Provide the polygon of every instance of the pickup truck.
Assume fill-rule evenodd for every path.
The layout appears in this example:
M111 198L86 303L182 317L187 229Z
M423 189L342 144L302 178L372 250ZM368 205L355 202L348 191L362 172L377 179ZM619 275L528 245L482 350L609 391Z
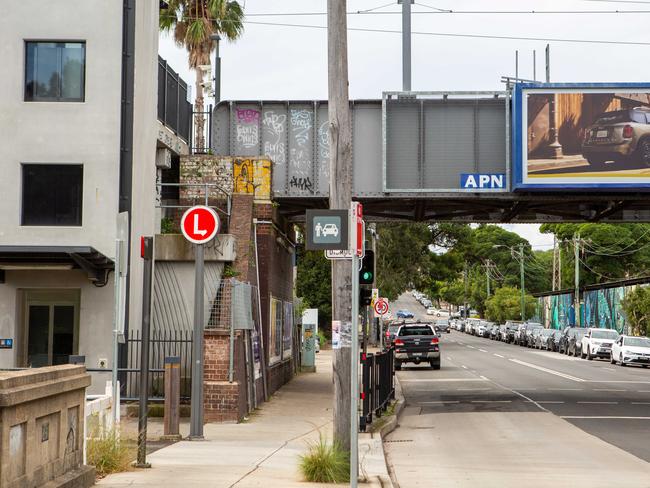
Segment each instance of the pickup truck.
M404 324L398 331L393 343L395 348L395 369L400 370L403 363L411 362L417 364L424 362L428 362L434 370L440 370L440 350L439 337L435 332L430 324L422 323L415 323L413 324Z

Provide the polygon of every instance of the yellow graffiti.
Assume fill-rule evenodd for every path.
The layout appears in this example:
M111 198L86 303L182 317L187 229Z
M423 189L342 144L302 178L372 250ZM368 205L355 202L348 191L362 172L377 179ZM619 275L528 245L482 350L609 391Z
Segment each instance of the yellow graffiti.
M254 194L255 199L264 200L270 199L271 195L271 161L262 159L235 159L233 162L233 189L234 193Z

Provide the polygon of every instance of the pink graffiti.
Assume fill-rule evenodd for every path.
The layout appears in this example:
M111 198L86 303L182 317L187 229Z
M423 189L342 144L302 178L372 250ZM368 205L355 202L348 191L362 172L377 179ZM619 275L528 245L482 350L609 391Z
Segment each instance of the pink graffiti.
M258 110L250 109L237 109L236 114L238 122L247 124L256 123L260 120L260 113Z

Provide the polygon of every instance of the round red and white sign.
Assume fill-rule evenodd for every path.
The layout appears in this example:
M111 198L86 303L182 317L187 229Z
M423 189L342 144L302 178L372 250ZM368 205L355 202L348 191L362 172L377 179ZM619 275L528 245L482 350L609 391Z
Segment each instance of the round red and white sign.
M388 313L389 307L388 302L383 298L381 298L376 301L374 306L374 310L377 315L384 315Z
M186 239L191 242L197 244L203 244L209 242L219 232L220 226L220 220L215 210L206 206L195 206L188 209L183 215L181 219L181 230Z

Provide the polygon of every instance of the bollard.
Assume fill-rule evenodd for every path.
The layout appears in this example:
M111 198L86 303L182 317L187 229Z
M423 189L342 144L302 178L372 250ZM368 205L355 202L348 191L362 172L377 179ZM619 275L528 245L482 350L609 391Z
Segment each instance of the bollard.
M179 430L180 406L180 356L174 356L172 357L165 357L164 362L164 393L165 397L164 404L164 435L161 437L166 440L180 440L181 436Z

